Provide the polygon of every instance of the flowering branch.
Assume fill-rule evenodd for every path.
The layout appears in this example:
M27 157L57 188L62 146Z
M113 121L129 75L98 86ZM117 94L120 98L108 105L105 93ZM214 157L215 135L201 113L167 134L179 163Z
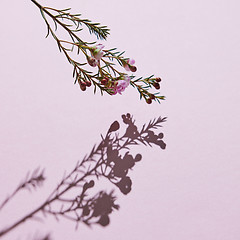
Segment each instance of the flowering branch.
M140 97L145 99L148 104L152 103L153 100L159 102L166 97L160 95L159 92L151 93L150 90L154 88L159 91L161 78L156 78L152 75L146 78L141 77L137 78L133 75L129 75L125 72L116 68L116 63L126 71L134 72L138 71L134 60L123 56L124 52L120 52L115 48L106 50L102 44L96 44L96 42L85 42L76 34L83 30L83 26L87 27L90 33L96 35L97 39L105 40L109 34L109 29L105 26L101 26L100 23L93 23L88 19L80 19L81 14L70 14L70 8L60 10L42 6L35 0L31 0L40 10L42 16L47 26L47 38L50 33L57 43L60 52L63 52L70 64L73 65L73 76L75 80L74 83L78 83L82 91L85 91L87 87L94 86L94 93L99 89L102 95L105 92L111 95L120 94L130 85L138 90ZM57 37L56 32L59 25L68 33L70 40L62 40ZM70 55L76 48L77 54L83 53L85 61L81 63ZM48 16L53 22L55 27L54 31L47 18ZM96 71L88 70L87 65L97 69Z
M141 161L142 157L140 153L134 156L129 153L130 146L141 144L152 146L153 144L158 146L162 149L166 149L166 145L163 139L163 133L156 134L155 130L161 127L161 124L167 119L160 117L149 122L149 124L145 125L139 130L130 114L122 115L123 122L127 127L124 134L120 137L118 132L120 125L118 121L113 122L104 138L102 135L102 140L98 146L94 146L90 154L84 158L81 162L78 162L72 171L68 175L64 176L62 180L52 192L44 203L12 225L0 231L0 238L28 220L34 218L38 213L42 212L44 216L49 215L54 216L57 220L61 217L66 218L75 222L77 227L80 222L84 223L89 226L96 224L103 226L107 226L110 221L109 216L114 210L118 210L120 206L115 203L116 197L113 189L108 193L105 191L101 191L91 197L89 190L95 186L96 179L99 180L103 178L107 179L125 195L131 191L132 185L132 181L128 174L133 168L137 162Z

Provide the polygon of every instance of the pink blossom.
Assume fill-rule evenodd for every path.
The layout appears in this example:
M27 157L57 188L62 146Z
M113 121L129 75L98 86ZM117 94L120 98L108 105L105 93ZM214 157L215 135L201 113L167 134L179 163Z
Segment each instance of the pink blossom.
M92 50L92 55L96 60L100 60L104 54L105 53L101 50L104 48L104 45L100 44L98 44L92 48L93 52Z
M117 93L121 94L129 84L129 83L124 80L121 80L117 81L116 89L115 87Z
M135 72L137 70L135 66L132 66L135 64L135 60L133 59L128 59L125 65L124 66L124 67L126 71L130 71Z
M116 95L117 93L116 88L112 87L108 88L112 90L111 95Z
M127 83L127 87L130 83L130 77L128 75L124 75L124 81L128 82Z
M118 94L116 93L122 94L123 91L129 86L130 82L130 77L126 75L125 75L121 78L123 79L118 80L112 88L113 93L111 94L113 95Z

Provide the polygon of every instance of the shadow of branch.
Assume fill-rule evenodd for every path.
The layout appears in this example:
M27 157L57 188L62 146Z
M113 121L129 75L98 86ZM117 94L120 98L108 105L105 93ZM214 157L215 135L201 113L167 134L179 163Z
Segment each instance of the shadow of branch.
M134 156L130 153L130 147L142 144L146 146L151 146L155 145L164 150L167 146L163 140L164 135L162 132L157 133L158 129L162 127L162 123L166 121L166 118L157 118L144 125L140 128L137 127L130 113L122 115L122 121L126 126L123 136L119 134L120 125L118 121L114 121L111 125L105 137L101 136L102 140L99 144L94 146L90 154L84 158L81 162L78 162L74 168L69 174L65 176L49 196L44 203L11 226L6 228L0 232L0 237L14 229L27 220L32 219L41 211L44 216L51 215L58 220L63 217L76 222L76 229L79 223L84 223L89 227L96 224L106 227L110 222L109 216L114 210L118 210L120 206L115 203L117 198L114 194L114 188L109 193L106 191L99 191L96 195L91 195L90 189L94 189L95 183L102 178L107 179L111 183L125 195L130 194L132 187L132 181L129 175L129 170L132 170L137 163L142 160L142 155L139 153Z

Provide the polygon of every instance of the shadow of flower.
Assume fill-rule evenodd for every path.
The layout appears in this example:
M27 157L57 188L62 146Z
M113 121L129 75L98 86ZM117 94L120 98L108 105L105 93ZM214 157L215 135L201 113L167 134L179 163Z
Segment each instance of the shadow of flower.
M128 113L122 116L122 122L128 126L121 137L119 133L120 125L118 121L114 121L111 125L105 137L101 136L102 139L98 146L94 146L90 154L84 158L81 162L78 162L72 171L68 175L64 176L62 180L49 196L44 203L11 226L6 228L0 232L0 237L4 235L27 220L32 218L36 218L38 213L42 212L45 216L50 215L54 216L57 220L61 217L66 218L75 222L77 228L79 223L85 223L88 227L97 224L104 227L110 224L110 214L115 210L119 210L119 205L115 203L117 198L114 194L114 189L109 192L105 191L100 191L96 194L92 196L96 182L101 180L101 178L105 178L125 195L129 194L132 190L133 184L128 172L133 169L135 165L142 160L142 156L139 152L135 155L130 153L130 147L142 144L146 146L158 146L162 149L166 149L166 145L163 139L163 133L155 133L167 119L160 117L151 121L140 128L137 127L131 115ZM21 186L25 186L28 182L32 183L36 177L33 173L33 180L26 178L26 184L23 182Z

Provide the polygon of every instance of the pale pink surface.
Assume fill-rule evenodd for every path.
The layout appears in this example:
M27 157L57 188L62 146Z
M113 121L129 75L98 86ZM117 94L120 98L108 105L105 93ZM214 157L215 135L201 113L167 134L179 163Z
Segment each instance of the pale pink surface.
M61 178L65 169L69 171L100 139L100 134L104 134L114 120L120 120L121 114L130 112L140 125L159 115L169 117L163 128L167 145L165 152L155 148L138 147L135 151L143 153L143 161L139 163L131 174L133 189L129 195L123 196L117 192L121 209L111 216L111 224L108 228L94 227L90 229L81 224L78 232L74 232L74 223L63 220L58 223L51 217L44 222L29 222L4 238L9 240L24 239L37 230L42 233L52 231L52 237L57 240L98 239L126 239L137 240L141 239L184 240L235 240L240 238L240 171L239 125L240 33L239 1L233 0L173 1L97 1L56 0L42 1L43 5L59 8L72 7L73 11L82 13L84 17L97 21L110 27L111 35L105 48L117 46L120 50L126 50L126 56L136 59L138 69L137 74L147 76L153 73L163 79L161 91L168 99L160 105L156 104L148 105L139 99L137 91L128 87L122 95L108 96L93 95L92 90L81 92L78 86L73 85L72 68L58 49L53 39L45 39L46 28L37 8L29 1L2 1L1 6L3 10L0 18L5 22L1 26L0 105L1 109L0 128L0 180L1 184L0 199L4 198L24 177L27 171L39 166L46 167L47 181L43 188L32 194L22 193L1 213L0 227L7 225L38 205L42 201Z

